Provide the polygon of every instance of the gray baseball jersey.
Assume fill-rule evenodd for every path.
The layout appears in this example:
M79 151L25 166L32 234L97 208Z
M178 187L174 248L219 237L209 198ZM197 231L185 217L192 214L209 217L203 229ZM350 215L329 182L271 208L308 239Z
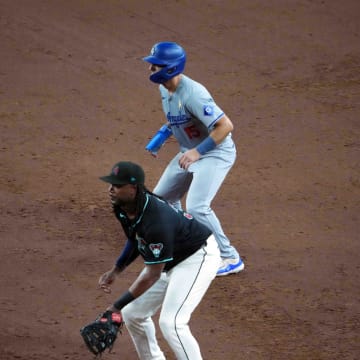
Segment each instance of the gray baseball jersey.
M175 93L169 94L168 90L162 85L159 86L162 100L163 109L169 123L170 123L173 134L179 143L182 152L194 148L208 136L215 124L225 113L217 105L208 91L204 86L184 75L183 75ZM233 147L233 144L230 133L223 142L217 146L218 149L229 146Z

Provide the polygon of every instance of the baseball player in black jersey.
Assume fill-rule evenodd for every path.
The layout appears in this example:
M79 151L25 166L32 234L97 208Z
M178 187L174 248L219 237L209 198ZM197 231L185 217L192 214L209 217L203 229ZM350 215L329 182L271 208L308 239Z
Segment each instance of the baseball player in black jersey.
M140 359L164 360L165 357L156 340L155 327L151 317L161 308L159 325L164 337L173 351L177 359L198 360L202 358L198 343L191 333L188 324L192 313L203 297L216 275L221 260L217 242L209 229L194 219L190 214L176 209L146 189L144 182L145 176L143 170L139 165L129 162L118 162L112 169L110 175L99 178L110 184L109 193L116 218L119 220L128 239L114 266L100 277L99 285L106 293L111 291L110 286L118 275L140 255L144 261L144 268L126 292L106 310L120 312L133 341Z

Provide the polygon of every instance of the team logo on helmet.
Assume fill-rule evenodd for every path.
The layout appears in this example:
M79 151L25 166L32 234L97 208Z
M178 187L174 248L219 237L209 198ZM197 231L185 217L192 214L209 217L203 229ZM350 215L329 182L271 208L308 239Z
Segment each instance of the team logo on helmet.
M183 72L185 67L186 59L186 55L185 51L181 46L176 43L172 42L161 42L156 44L152 47L150 51L150 55L142 59L152 64L161 65L162 69L150 75L150 80L156 83L163 83L171 79L175 76Z
M149 247L153 254L155 258L158 258L159 257L161 252L163 248L163 244L161 243L153 244L153 243L149 245Z
M112 172L113 172L114 175L118 175L119 171L119 167L117 166L115 167L114 167Z

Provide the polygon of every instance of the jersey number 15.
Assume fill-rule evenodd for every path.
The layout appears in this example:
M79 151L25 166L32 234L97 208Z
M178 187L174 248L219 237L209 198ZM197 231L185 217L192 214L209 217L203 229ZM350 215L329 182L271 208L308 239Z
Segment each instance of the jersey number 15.
M200 137L201 133L200 132L196 127L195 125L190 125L192 126L185 127L184 129L189 138L191 139Z

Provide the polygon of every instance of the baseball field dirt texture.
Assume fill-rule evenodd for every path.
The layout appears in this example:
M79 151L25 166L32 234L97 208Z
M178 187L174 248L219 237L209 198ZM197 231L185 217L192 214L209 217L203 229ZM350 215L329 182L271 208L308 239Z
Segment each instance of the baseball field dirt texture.
M216 279L192 317L190 325L206 360L328 360L332 359L353 360L360 358L360 279L360 4L358 0L255 0L223 1L151 0L145 1L83 0L0 0L0 239L0 321L1 325L0 356L1 360L83 360L92 358L79 335L80 327L92 320L132 283L142 266L140 258L118 279L111 294L105 294L96 287L99 276L111 267L125 241L122 230L112 213L106 185L97 178L107 173L118 160L129 160L141 164L147 174L147 185L152 190L168 161L177 153L177 145L172 139L163 147L156 160L143 149L150 138L165 121L157 86L149 81L148 65L141 60L157 41L176 41L186 49L188 57L185 73L205 85L235 125L233 135L238 151L237 160L212 204L227 234L245 261L245 270L238 274ZM104 359L132 360L138 358L126 329L117 340L112 353L105 353ZM159 341L168 359L175 359L159 332Z

